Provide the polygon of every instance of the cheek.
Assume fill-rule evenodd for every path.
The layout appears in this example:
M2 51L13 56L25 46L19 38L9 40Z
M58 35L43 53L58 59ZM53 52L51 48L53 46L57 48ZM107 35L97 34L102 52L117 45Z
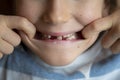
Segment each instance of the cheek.
M35 23L38 19L39 15L38 14L38 10L33 10L25 9L27 10L22 10L18 12L18 15L23 16L29 20L33 23ZM32 11L33 11L33 12L32 13Z
M37 3L23 2L25 3L23 3L20 5L16 6L16 13L18 16L22 16L25 17L33 23L35 23L43 13L45 9L45 7L44 6Z
M90 3L92 2L88 3L84 4L86 5L80 5L76 6L73 13L75 17L82 25L86 25L97 19L102 17L103 11L102 1L99 5L98 2L92 3L94 2ZM97 5L99 6L96 6Z
M78 12L74 15L77 20L83 25L85 26L86 25L92 22L97 19L102 17L102 12L100 11L97 12L92 10L93 11L86 11Z

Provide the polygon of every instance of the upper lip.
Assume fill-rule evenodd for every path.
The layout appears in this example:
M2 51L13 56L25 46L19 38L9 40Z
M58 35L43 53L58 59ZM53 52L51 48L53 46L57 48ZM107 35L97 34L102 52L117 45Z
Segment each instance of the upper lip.
M66 35L71 34L82 31L82 30L84 27L85 26L81 24L77 21L75 20L77 19L71 18L67 23L61 24L52 25L52 24L38 23L35 24L37 32L47 35L56 36L62 36ZM74 27L75 25L75 29ZM42 26L44 27L41 27Z
M40 31L36 31L46 35L57 36L62 36L74 33L82 31L80 30L76 30L78 31L74 31L64 32L54 32L48 31L50 32L46 31L47 32L43 31L44 32Z

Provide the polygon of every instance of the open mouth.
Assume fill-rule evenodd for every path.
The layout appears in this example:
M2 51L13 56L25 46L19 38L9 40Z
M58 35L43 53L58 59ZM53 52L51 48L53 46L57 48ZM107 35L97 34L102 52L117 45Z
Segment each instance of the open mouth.
M74 33L69 34L60 36L55 36L47 34L44 34L38 31L37 31L34 38L38 40L61 40L59 41L65 40L63 41L67 40L71 41L69 40L80 40L85 38L83 37L81 31Z

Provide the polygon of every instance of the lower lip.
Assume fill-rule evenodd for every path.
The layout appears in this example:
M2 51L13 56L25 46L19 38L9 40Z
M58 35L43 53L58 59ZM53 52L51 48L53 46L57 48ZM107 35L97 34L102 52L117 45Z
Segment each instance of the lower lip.
M47 45L51 45L51 46L56 45L59 46L57 45L61 46L59 45L64 46L70 46L77 43L80 43L84 40L80 39L82 40L39 40L35 39L35 42L39 43L37 44L41 43Z
M79 41L77 40L42 40L40 41L49 42L54 42L52 43L56 42L59 43L72 42Z

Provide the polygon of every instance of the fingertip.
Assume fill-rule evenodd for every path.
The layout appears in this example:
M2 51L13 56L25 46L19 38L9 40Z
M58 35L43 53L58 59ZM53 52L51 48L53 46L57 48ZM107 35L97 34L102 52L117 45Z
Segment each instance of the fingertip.
M111 49L112 54L118 54L118 52L113 49Z
M109 47L107 44L106 45L104 41L102 41L101 44L104 49L108 49Z
M36 27L31 23L31 27L30 30L27 35L28 35L29 38L33 38L35 35L36 31Z
M87 38L91 37L91 33L92 34L90 30L90 26L91 25L87 26L82 30L82 33L83 37L87 39Z
M35 34L36 30L36 28L32 22L31 22L27 19L23 17L20 17L19 21L20 20L19 26L19 30L20 30L26 34L29 38L33 38Z
M36 33L36 29L33 29L28 36L30 37L28 38L33 38L34 37Z
M3 55L0 51L0 60L3 56Z
M82 34L85 39L89 38L89 37L85 31L82 31Z

